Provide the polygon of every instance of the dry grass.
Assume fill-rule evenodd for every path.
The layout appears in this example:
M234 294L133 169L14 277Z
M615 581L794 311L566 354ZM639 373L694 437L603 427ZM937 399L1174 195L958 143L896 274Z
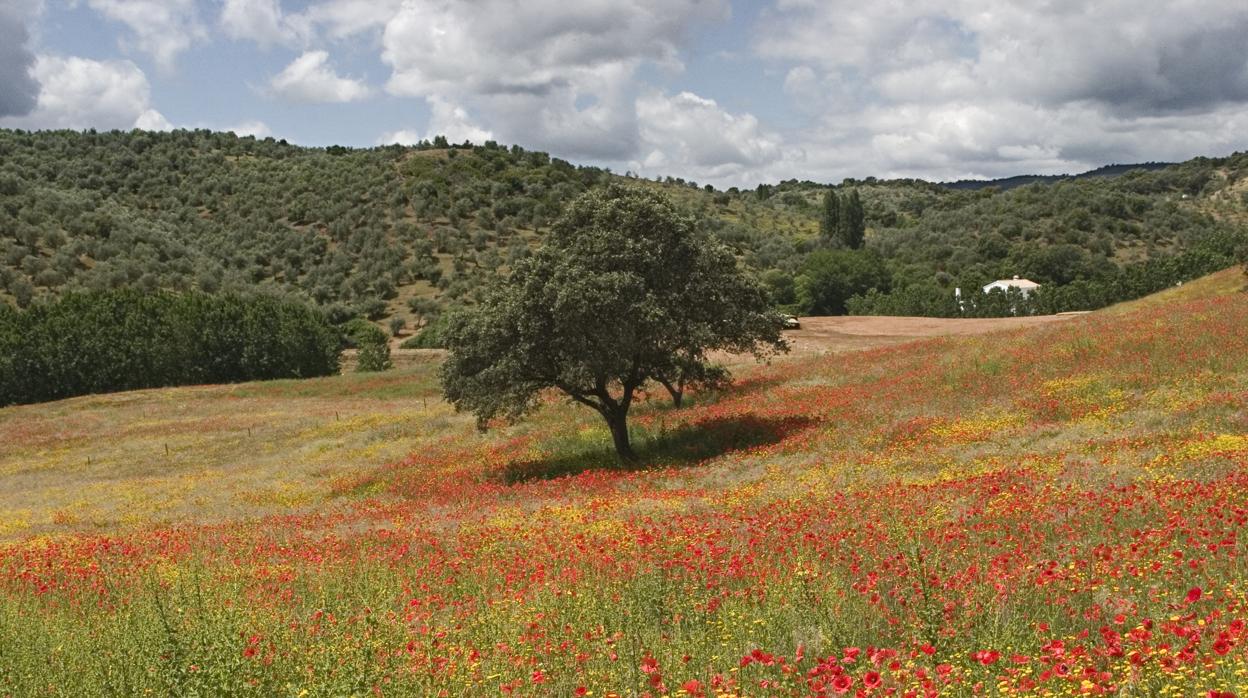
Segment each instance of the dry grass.
M139 523L224 520L307 507L327 500L335 479L400 459L449 426L467 422L439 399L432 363L410 363L386 374L350 374L320 379L150 390L88 397L0 410L0 482L0 538L79 530L115 530Z

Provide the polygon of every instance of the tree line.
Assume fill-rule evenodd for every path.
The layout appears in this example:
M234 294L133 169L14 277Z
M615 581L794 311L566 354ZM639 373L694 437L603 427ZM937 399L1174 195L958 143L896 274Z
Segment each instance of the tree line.
M268 295L207 294L125 289L68 293L21 310L0 301L0 406L51 400L86 394L178 385L321 376L338 372L342 336L322 312L294 300Z

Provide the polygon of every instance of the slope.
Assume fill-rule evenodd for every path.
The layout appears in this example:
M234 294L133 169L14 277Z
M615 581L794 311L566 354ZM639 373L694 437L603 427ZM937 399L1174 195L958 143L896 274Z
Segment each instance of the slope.
M609 467L602 432L585 412L555 403L532 421L475 438L457 417L425 424L419 450L390 464L337 479L327 502L265 519L24 540L0 548L0 694L189 692L245 694L586 695L835 695L846 691L1027 694L1194 694L1243 689L1248 631L1242 529L1248 521L1248 304L1238 269L1142 303L1042 327L971 337L938 338L892 347L783 362L743 374L734 389L674 412L658 400L641 405L636 422L648 467L628 472ZM295 400L320 383L255 387Z

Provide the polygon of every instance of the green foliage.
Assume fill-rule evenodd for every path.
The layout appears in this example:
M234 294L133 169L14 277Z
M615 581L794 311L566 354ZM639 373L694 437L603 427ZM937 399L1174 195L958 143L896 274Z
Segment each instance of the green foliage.
M825 241L831 242L838 239L840 234L841 215L840 206L840 196L834 189L828 188L823 195L822 206L822 213L820 221L820 232Z
M853 189L847 197L842 208L840 231L843 245L850 249L858 249L863 246L865 239L865 211L857 189Z
M438 315L413 336L403 342L400 346L405 349L425 349L446 348L445 339L445 334L450 318L446 315Z
M348 344L357 350L356 372L375 372L388 370L392 367L389 338L383 329L363 318L355 318L344 327L344 334Z
M400 296L431 304L411 317L418 328L447 307L468 304L493 277L506 273L538 245L567 202L592 188L623 180L601 169L575 166L542 153L490 144L452 147L444 138L412 147L310 148L207 131L81 133L0 131L0 295L26 308L41 298L78 290L125 288L241 293L270 288L301 297L336 315L363 315L384 324ZM707 191L679 178L635 184L664 192L705 232L731 248L743 265L758 276L774 269L793 277L815 247L872 248L882 256L899 290L913 286L972 287L1019 273L1049 286L1091 281L1118 268L1185 253L1206 230L1243 225L1241 182L1248 173L1248 154L1202 159L1147 172L1108 171L1107 176L1009 188L954 189L916 180L847 180L834 189L815 182L790 180L749 190ZM829 195L835 198L836 226L829 217Z
M846 303L853 296L863 294L873 289L884 292L889 290L891 282L890 276L882 258L872 250L835 249L831 250L816 250L807 257L796 280L797 306L804 315L842 315L846 313Z
M985 294L976 286L964 289L961 304L957 302L951 289L934 284L914 285L889 293L867 292L849 300L846 307L850 313L865 315L919 315L943 317L999 317L1017 315L1037 315L1096 309L1118 302L1135 299L1231 266L1238 246L1248 241L1246 234L1216 229L1197 239L1190 250L1170 257L1157 258L1125 267L1110 266L1090 278L1080 278L1063 285L1053 284L1044 285L1025 296L1014 291L1003 293L998 290Z
M241 296L120 290L70 293L20 312L0 302L0 405L44 401L85 394L161 386L327 375L338 371L339 339L323 315L299 302L265 295Z
M406 328L406 321L404 318L397 316L393 316L387 323L391 332L391 335L397 337Z
M776 319L767 309L764 291L737 270L732 254L695 229L693 219L680 213L670 199L646 188L614 186L586 193L574 201L556 223L542 248L518 264L508 278L491 285L477 307L453 313L444 336L451 353L442 368L443 391L457 409L474 411L482 428L494 417L516 418L540 406L543 391L553 388L602 414L611 431L617 453L623 461L635 458L629 439L626 416L638 390L651 380L677 381L688 365L701 362L706 352L717 349L751 349L760 352L783 346Z

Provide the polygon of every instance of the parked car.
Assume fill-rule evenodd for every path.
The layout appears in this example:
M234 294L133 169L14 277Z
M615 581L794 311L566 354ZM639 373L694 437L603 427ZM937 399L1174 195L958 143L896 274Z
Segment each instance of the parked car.
M781 317L783 329L800 329L800 323L797 317L789 314L783 314Z

